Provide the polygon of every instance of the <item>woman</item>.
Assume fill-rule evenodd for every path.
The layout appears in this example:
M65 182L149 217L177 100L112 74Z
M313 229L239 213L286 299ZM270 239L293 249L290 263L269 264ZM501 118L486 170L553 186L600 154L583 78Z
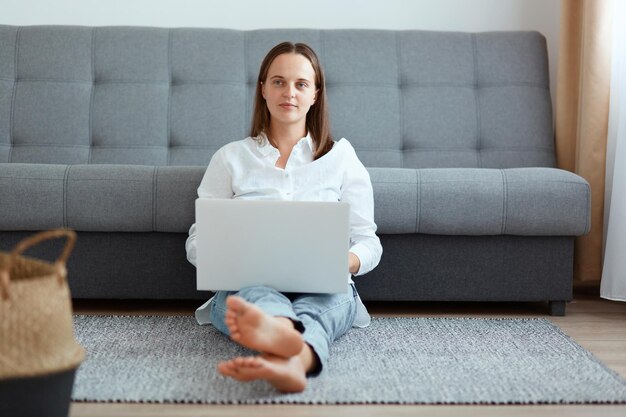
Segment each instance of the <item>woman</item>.
M330 133L323 71L313 50L305 44L284 42L274 47L264 59L259 72L250 138L224 145L212 158L198 190L200 198L230 198L332 201L344 201L350 203L350 229L349 274L360 275L367 273L377 265L383 251L375 231L372 185L368 174L348 140L333 141ZM259 356L234 358L218 365L220 374L242 381L265 379L282 392L298 392L305 389L307 376L319 375L327 361L330 343L354 326L363 327L369 325L370 318L351 280L347 294L284 294L267 287L249 287L237 292L221 291L196 311L196 318L200 324L211 323L234 341L250 349L260 352ZM196 266L195 223L190 229L186 247L188 260Z

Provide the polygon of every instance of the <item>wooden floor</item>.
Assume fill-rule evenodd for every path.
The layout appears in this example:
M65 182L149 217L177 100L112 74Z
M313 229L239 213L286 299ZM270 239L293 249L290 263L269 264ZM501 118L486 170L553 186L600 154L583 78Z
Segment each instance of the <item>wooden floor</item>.
M439 405L431 406L398 406L394 405L330 406L281 405L243 406L124 404L72 403L70 413L72 417L88 416L92 417L151 416L169 417L212 416L270 416L274 417L293 416L352 416L365 417L378 415L391 416L542 416L564 415L571 416L626 416L626 405L616 405L492 406ZM547 317L612 369L626 377L626 304L604 300L597 296L597 288L577 290L575 300L568 304L566 317L551 317L546 315L547 306L540 303L427 303L405 304L368 304L368 308L374 316L461 317ZM187 315L192 314L197 302L139 302L81 301L74 304L75 312L83 314L160 314Z

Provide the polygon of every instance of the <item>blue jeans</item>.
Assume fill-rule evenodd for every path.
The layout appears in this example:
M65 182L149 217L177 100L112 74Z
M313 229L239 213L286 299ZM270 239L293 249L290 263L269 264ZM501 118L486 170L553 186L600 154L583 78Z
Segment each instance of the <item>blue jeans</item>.
M281 293L271 288L263 286L246 287L238 291L218 291L211 304L210 319L214 326L224 334L229 335L229 331L224 322L226 307L226 298L231 295L236 295L257 306L269 315L290 318L294 323L295 328L301 332L304 340L312 349L317 358L318 367L306 375L315 376L321 372L328 359L330 344L344 334L352 327L356 314L356 302L357 292L352 282L346 294L339 294Z

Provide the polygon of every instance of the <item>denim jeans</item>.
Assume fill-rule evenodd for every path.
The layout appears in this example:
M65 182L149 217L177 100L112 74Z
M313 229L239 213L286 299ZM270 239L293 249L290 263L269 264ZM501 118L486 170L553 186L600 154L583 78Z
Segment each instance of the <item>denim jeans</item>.
M328 359L330 344L344 334L352 327L356 314L356 299L358 295L353 283L351 283L346 294L281 293L271 288L263 286L246 287L238 291L218 291L211 304L210 319L214 326L224 334L229 335L229 331L224 322L226 307L226 298L231 295L236 295L257 306L269 315L289 318L294 322L295 328L301 332L304 340L313 350L318 359L319 366L306 375L315 376L321 372Z

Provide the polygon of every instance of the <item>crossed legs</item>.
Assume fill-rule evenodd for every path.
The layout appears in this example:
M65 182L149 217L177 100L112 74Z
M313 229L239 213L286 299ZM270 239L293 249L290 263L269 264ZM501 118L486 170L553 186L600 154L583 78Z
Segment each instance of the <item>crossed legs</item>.
M313 369L315 362L315 356L308 344L304 343L301 333L296 330L292 321L284 317L274 317L265 313L258 307L237 296L229 296L226 301L227 308L224 321L230 332L230 336L232 340L250 349L261 352L260 356L240 357L223 362L218 365L219 372L224 375L240 381L249 381L257 379L265 379L279 390L285 392L300 392L306 388L306 374Z
M259 352L259 356L239 357L219 363L218 370L221 374L241 381L264 379L283 392L300 392L306 388L307 375L319 372L328 355L328 345L351 327L356 309L354 299L356 292L347 294L317 295L303 294L295 298L293 304L285 295L266 287L248 287L237 293L218 292L211 308L211 320L216 328L229 336L234 341L252 350Z

